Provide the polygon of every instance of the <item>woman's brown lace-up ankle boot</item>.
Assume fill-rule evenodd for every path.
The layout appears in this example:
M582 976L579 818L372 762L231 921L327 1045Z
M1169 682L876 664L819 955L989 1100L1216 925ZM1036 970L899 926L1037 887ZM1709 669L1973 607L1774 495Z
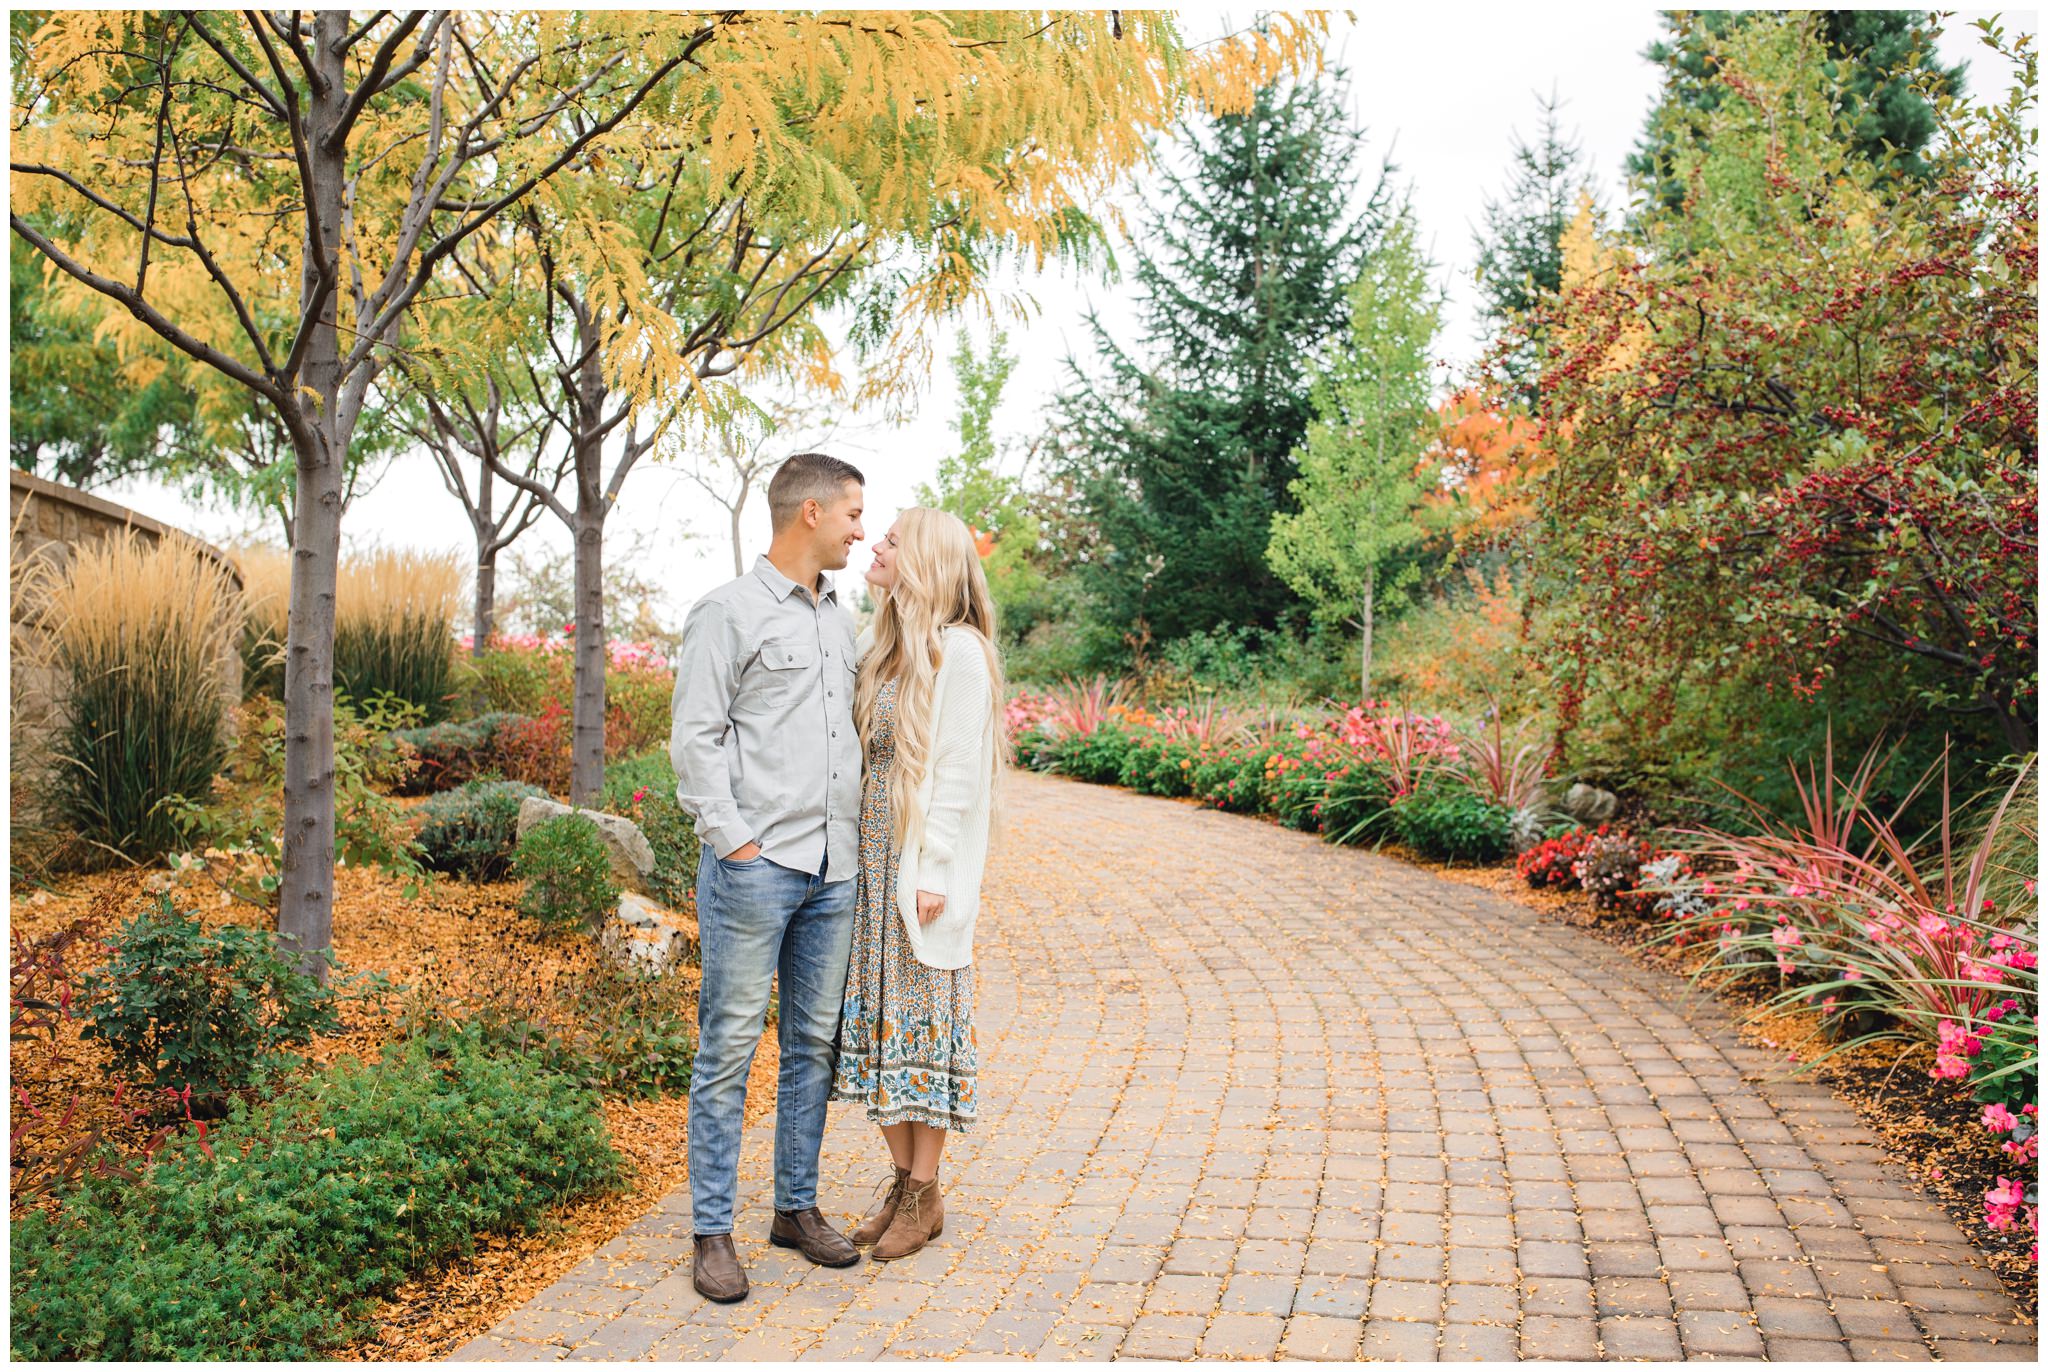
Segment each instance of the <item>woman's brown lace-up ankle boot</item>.
M944 1220L942 1196L936 1178L920 1185L905 1178L896 1211L888 1227L874 1246L870 1257L878 1261L887 1261L912 1255L942 1233Z
M879 1208L871 1212L849 1235L850 1240L857 1245L864 1246L876 1243L888 1229L898 1209L901 1197L909 1177L909 1169L893 1168L893 1175L876 1188L881 1193Z

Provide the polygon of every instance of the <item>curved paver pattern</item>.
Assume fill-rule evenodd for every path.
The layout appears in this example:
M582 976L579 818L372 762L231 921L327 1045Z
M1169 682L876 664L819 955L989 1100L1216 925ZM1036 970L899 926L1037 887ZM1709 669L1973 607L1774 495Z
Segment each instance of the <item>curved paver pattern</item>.
M2034 1332L1956 1226L1906 1187L1847 1104L1810 1082L1769 1083L1769 1056L1738 1041L1724 1008L1604 944L1483 891L1250 819L1024 773L1013 779L1010 835L993 864L979 950L984 1124L949 1151L946 1236L910 1260L828 1271L765 1245L769 1121L748 1129L737 1237L756 1289L738 1306L706 1304L689 1285L686 1188L456 1357L470 1359L994 1357L1653 1358L2034 1358ZM857 1110L835 1105L825 1147L826 1213L858 1213L884 1163L879 1141Z

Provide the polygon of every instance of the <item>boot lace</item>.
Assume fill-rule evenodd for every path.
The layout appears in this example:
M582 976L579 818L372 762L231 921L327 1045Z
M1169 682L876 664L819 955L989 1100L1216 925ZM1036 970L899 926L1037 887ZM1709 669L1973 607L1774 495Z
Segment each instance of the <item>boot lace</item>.
M874 1189L866 1214L871 1215L878 1214L909 1183L907 1174L900 1174L892 1167L887 1175Z
M934 1190L936 1182L929 1182L920 1187L912 1184L906 1176L903 1185L903 1190L898 1202L898 1217L905 1218L911 1226L922 1224L921 1201Z

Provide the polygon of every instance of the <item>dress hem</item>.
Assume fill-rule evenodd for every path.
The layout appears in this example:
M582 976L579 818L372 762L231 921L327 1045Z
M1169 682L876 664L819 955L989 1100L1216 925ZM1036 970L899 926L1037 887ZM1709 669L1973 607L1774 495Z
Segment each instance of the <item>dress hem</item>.
M876 1107L867 1095L835 1091L828 1099L833 1102L863 1105L870 1121L884 1128L905 1123L919 1123L948 1132L971 1133L977 1120L972 1116L960 1116L912 1104Z

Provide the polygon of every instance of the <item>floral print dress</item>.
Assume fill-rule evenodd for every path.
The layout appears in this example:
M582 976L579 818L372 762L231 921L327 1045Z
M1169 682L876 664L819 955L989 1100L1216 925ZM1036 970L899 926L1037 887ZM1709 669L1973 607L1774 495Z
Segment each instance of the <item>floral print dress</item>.
M911 949L898 908L897 887L900 851L893 849L888 784L895 753L893 729L896 682L879 687L859 820L860 843L852 953L840 1031L832 1099L866 1104L868 1117L880 1126L914 1122L959 1133L970 1128L975 1118L977 1063L973 1018L973 967L942 971L919 962Z

